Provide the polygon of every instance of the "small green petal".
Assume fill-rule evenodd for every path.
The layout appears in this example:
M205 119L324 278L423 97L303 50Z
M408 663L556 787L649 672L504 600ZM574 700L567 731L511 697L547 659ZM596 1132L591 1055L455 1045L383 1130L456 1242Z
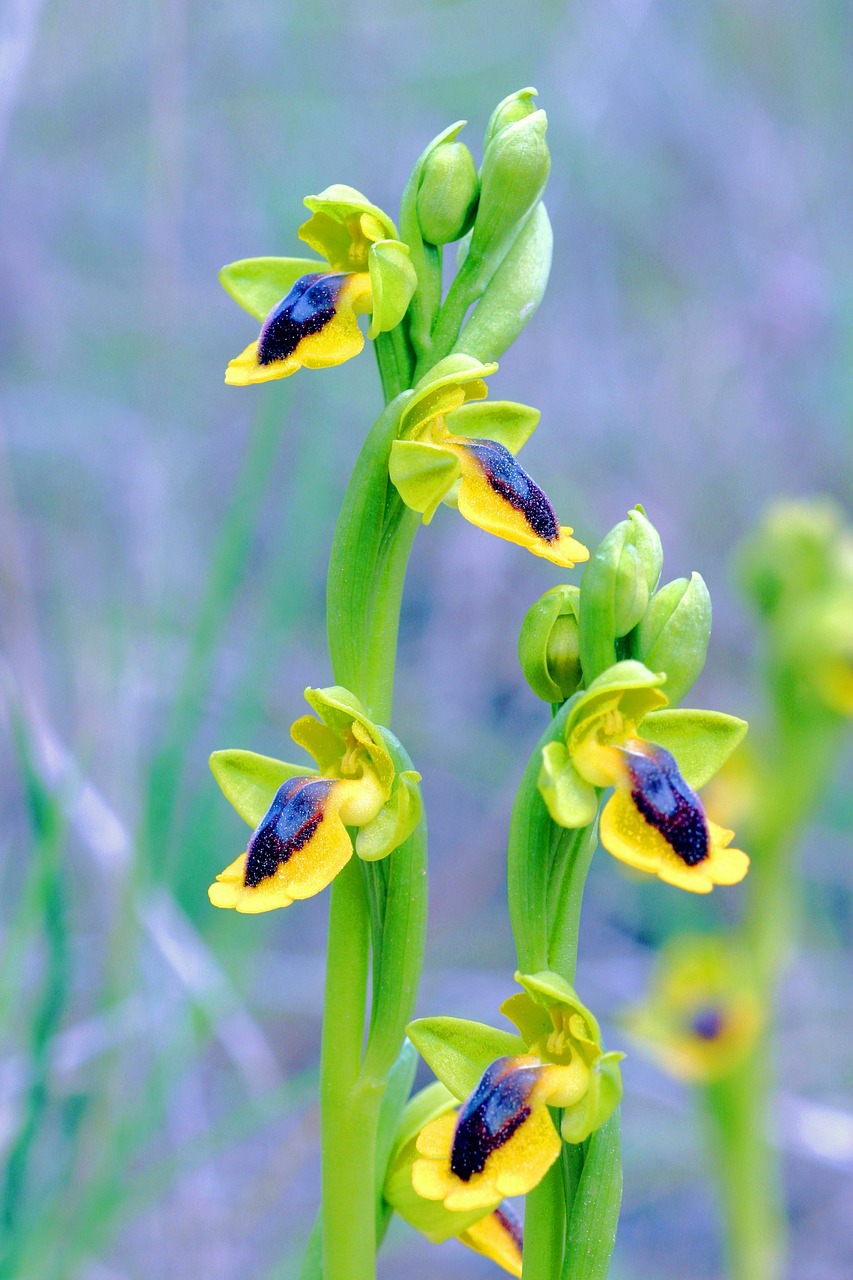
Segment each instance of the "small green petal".
M541 1037L547 1035L552 1028L551 1021L544 1006L536 1002L527 994L523 992L511 996L500 1005L500 1012L515 1025L528 1048Z
M453 452L438 445L420 441L398 440L393 442L390 455L389 474L401 497L409 508L423 515L424 523L429 523L441 502L461 474L461 466L458 458Z
M561 1125L561 1135L567 1143L579 1143L588 1138L590 1134L604 1125L618 1106L622 1096L622 1081L619 1063L625 1055L619 1052L610 1052L599 1056L590 1071L588 1092L575 1104L563 1110Z
M225 797L249 826L255 829L266 814L279 787L290 778L313 776L316 771L301 765L293 765L246 750L222 750L212 754L209 761L212 772Z
M641 663L634 660L625 660L614 664L593 680L587 689L576 694L571 701L571 708L566 724L567 737L582 723L596 716L610 704L616 705L617 699L620 711L628 718L637 723L653 709L665 705L667 698L660 688L665 682L665 673L653 673Z
M530 406L508 401L487 401L467 403L446 415L446 423L450 434L468 438L486 438L501 444L516 455L532 435L541 417L540 411Z
M748 728L747 722L737 717L714 711L681 708L653 710L646 715L641 724L641 732L643 737L663 747L672 753L685 780L692 788L701 788L714 776L743 740Z
M289 292L297 280L308 274L329 271L327 262L314 259L294 258L261 257L240 260L224 266L219 273L220 283L235 301L258 321L263 321L269 313Z
M525 1045L520 1037L480 1023L452 1017L422 1018L410 1024L407 1030L408 1035L436 1076L460 1101L464 1101L476 1087L488 1066L498 1058L525 1052Z
M404 771L399 774L397 788L376 818L361 829L355 843L356 854L366 861L376 861L386 856L402 845L415 829L422 816L422 802L419 785L420 775L413 771Z
M371 323L368 332L368 338L375 339L379 333L392 330L402 321L418 283L415 269L411 261L408 247L397 240L381 240L370 248L368 255L368 267L373 298Z
M552 818L558 825L572 829L585 827L594 820L598 806L598 798L595 788L579 776L572 763L563 742L551 742L543 748L538 787Z

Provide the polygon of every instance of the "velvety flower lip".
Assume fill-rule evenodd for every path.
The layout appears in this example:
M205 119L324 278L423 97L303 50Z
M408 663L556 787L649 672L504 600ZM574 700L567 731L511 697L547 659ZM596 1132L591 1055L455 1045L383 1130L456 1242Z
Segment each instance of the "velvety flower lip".
M417 1139L418 1158L412 1168L412 1183L417 1194L428 1200L441 1200L450 1211L496 1206L507 1196L528 1194L559 1155L561 1143L546 1105L554 1090L554 1078L562 1082L563 1069L545 1065L529 1054L499 1058L488 1067L457 1117L447 1113L425 1126Z
M290 376L300 368L319 369L340 364L360 353L365 341L355 317L370 308L372 295L369 277L366 273L332 273L312 272L299 278L285 297L272 308L262 325L259 337L228 365L225 380L228 385L246 385Z
M283 782L268 811L249 840L246 852L219 874L208 892L213 905L253 914L288 906L295 900L312 896L327 886L352 856L353 847L339 812L349 790L358 783L313 777L295 777Z
M550 500L517 461L509 449L501 443L487 439L467 440L448 435L441 443L456 454L461 465L461 482L455 499L459 512L472 523L506 540L524 546L534 554L568 568L588 558L588 550L571 536L572 528L560 525Z
M523 1234L522 1224L508 1204L504 1203L497 1207L494 1211L467 1228L459 1237L461 1243L495 1262L510 1274L520 1279L522 1272Z
M602 813L600 833L601 843L612 855L640 870L653 873L666 882L699 894L710 892L716 884L735 884L745 877L750 861L745 853L729 846L734 834L708 820L699 797L685 781L672 754L660 746L641 740L632 740L613 750L624 760L624 774Z

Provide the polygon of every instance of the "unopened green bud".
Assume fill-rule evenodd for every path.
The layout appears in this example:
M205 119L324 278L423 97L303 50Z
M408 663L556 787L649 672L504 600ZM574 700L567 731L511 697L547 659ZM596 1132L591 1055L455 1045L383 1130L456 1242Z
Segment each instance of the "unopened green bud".
M454 140L437 147L430 153L424 165L417 196L417 216L423 240L434 245L441 245L455 241L464 236L473 224L479 195L479 182L473 157L465 144Z
M514 242L464 326L453 350L463 352L487 363L498 359L518 337L537 310L548 282L552 258L553 236L550 222L544 204L539 202L523 225Z
M579 607L579 589L571 584L551 588L533 604L525 616L519 637L518 654L523 673L534 693L548 703L562 703L574 693L582 682L582 672L580 662L578 617Z
M853 535L845 525L844 513L830 500L821 498L808 501L779 500L770 507L760 525L745 541L739 555L739 577L760 613L769 616L788 609L799 610L805 597L814 595L843 581L853 584Z
M527 87L508 96L498 104L491 116L486 129L484 140L484 151L488 148L498 133L504 128L534 113L537 109L533 100L538 96L535 88Z
M498 267L514 241L522 225L542 196L550 168L550 158L546 139L547 119L544 111L537 110L500 128L487 145L482 165L480 199L467 261L473 266L481 264L484 285Z
M632 638L632 655L653 671L666 673L667 679L664 689L671 705L679 702L691 688L704 666L711 629L712 611L710 595L702 576L694 572L690 579L679 578L665 585L653 597Z
M581 583L580 646L585 681L587 685L622 656L617 652L616 642L630 632L643 618L660 575L663 557L659 536L639 506L608 533L590 559Z

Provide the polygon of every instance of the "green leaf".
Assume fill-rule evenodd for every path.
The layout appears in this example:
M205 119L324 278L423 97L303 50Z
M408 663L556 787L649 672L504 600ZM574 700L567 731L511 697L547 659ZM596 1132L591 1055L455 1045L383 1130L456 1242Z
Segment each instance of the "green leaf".
M261 257L240 260L224 266L219 273L220 283L235 301L258 321L263 321L269 313L289 292L295 282L303 276L311 273L328 271L328 263L316 259Z
M212 754L209 761L212 772L225 797L249 826L255 829L267 811L277 791L284 781L294 777L317 777L316 771L303 765L293 765L246 750L222 750Z
M430 522L444 497L461 474L461 465L455 453L438 445L420 441L395 440L391 448L389 470L391 479L406 505L411 509L422 514L426 525Z
M410 1038L437 1077L460 1101L464 1101L476 1087L485 1070L493 1061L504 1056L522 1054L527 1050L520 1037L484 1024L452 1017L437 1017L417 1020L409 1025L408 1032Z
M368 254L368 265L373 299L371 322L368 331L369 338L374 339L381 332L387 332L399 325L405 315L412 297L418 285L418 280L407 246L396 240L382 240L372 245Z
M616 1236L622 1192L620 1121L618 1111L603 1127L592 1134L588 1142L567 1228L565 1259L560 1280L606 1280Z
M691 787L700 788L714 776L743 740L748 728L747 722L737 717L715 711L681 708L668 708L649 712L642 721L641 730L643 737L665 748L674 756L685 779Z
M540 410L513 401L486 401L468 403L447 415L446 422L451 434L469 438L484 438L498 442L516 454L532 435L541 417Z

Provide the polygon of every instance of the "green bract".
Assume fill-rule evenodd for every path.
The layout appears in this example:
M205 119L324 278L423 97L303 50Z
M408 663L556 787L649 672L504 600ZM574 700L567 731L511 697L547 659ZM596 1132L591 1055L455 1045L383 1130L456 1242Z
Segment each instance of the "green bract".
M703 670L711 631L712 611L710 595L701 574L693 573L690 579L680 578L667 584L654 594L632 638L632 654L653 670L666 672L666 691L670 704L680 702Z

